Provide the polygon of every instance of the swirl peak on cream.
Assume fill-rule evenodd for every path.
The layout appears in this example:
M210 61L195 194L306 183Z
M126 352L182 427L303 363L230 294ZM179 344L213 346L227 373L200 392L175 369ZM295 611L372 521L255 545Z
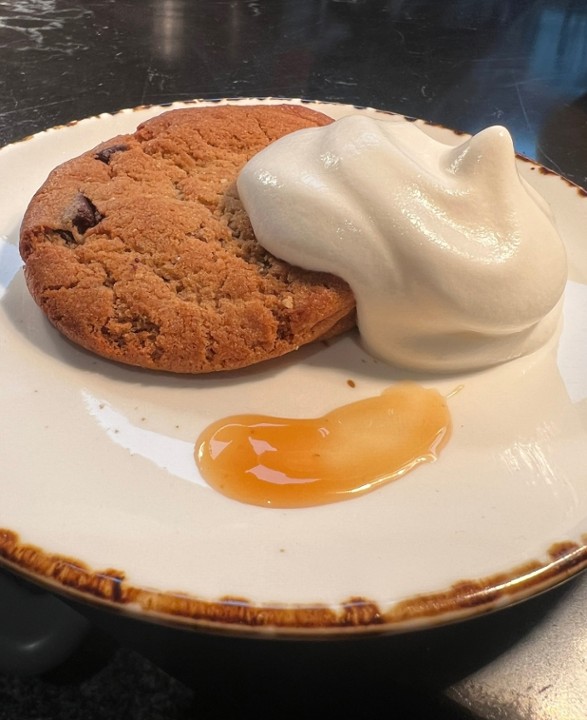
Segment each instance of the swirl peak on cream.
M456 147L438 142L407 120L378 120L353 114L324 127L304 129L281 138L253 157L238 176L238 191L260 244L277 257L307 269L334 273L348 282L356 297L359 332L366 350L388 362L419 370L449 372L482 368L528 354L543 345L556 331L567 274L566 254L547 203L518 173L512 137L501 125L487 128Z

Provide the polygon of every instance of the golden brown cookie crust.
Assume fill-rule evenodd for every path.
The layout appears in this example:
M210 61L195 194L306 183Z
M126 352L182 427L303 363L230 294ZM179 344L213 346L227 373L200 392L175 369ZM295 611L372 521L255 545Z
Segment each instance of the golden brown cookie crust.
M329 117L298 105L219 106L171 110L141 124L135 133L117 137L56 168L33 198L22 222L20 244L29 291L52 323L72 341L104 357L140 367L182 373L196 373L236 369L285 354L311 341L343 331L354 325L354 297L345 282L331 275L306 271L274 258L258 244L235 189L236 176L247 160L272 141L294 130L331 123Z

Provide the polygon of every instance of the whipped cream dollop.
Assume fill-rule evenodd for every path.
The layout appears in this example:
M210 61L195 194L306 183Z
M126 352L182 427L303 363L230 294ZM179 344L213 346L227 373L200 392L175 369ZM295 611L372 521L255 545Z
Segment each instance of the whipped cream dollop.
M297 266L335 274L347 281L356 297L358 327L366 350L385 361L418 370L447 372L475 369L504 362L536 350L552 336L558 324L567 274L566 254L546 201L519 175L512 139L506 128L495 126L486 129L455 147L433 139L406 119L380 120L353 114L324 127L304 129L281 138L253 157L238 176L237 188L259 242L271 253Z

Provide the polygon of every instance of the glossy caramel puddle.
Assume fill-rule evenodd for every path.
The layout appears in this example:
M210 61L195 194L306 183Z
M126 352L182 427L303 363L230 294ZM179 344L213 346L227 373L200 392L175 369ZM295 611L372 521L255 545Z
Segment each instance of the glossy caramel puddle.
M201 434L196 443L196 462L204 479L221 494L245 503L276 508L304 507L347 500L373 490L402 476L423 462L433 461L450 436L450 417L445 398L435 391L410 383L402 383L385 391L380 395L348 404L316 419L291 419L250 414L233 416L213 423Z

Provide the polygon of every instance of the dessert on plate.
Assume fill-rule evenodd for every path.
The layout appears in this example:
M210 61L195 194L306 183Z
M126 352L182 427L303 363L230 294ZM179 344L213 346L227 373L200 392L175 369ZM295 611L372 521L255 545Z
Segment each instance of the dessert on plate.
M21 227L20 246L28 289L54 326L72 341L104 357L140 367L182 373L199 373L236 369L285 354L301 345L348 330L355 323L354 298L347 284L331 274L303 270L273 256L258 244L235 189L236 176L248 160L275 139L297 130L332 122L328 116L299 105L218 106L171 110L141 124L133 134L118 136L56 168L31 200Z
M146 368L184 373L234 370L288 353L301 345L348 330L356 321L365 349L387 362L420 371L461 372L506 362L540 348L558 329L567 274L566 254L546 201L519 175L512 138L504 127L491 127L455 146L439 143L405 118L378 120L351 114L336 121L301 104L228 105L171 110L141 124L133 134L116 137L55 169L30 203L21 228L20 246L28 288L51 322L71 340L107 358Z

